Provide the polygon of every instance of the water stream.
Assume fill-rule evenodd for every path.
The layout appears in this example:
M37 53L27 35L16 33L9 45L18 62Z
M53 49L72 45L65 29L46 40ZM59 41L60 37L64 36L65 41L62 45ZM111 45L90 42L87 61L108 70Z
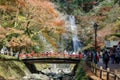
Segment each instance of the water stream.
M43 69L40 71L38 72L40 73L34 73L27 76L25 76L23 80L74 80L73 77L72 72L71 74L74 65L71 66L70 64L52 64L52 66L50 66L47 68ZM53 67L56 66L56 68Z
M82 45L81 42L78 37L77 27L75 21L75 17L71 15L67 16L69 17L70 26L72 34L73 47L73 51L76 53L81 50Z

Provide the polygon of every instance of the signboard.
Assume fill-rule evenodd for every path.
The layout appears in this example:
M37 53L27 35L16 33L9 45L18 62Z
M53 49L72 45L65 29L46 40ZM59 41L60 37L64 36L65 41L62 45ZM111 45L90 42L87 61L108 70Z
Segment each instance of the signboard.
M105 46L108 47L113 47L114 45L118 45L119 41L105 41Z

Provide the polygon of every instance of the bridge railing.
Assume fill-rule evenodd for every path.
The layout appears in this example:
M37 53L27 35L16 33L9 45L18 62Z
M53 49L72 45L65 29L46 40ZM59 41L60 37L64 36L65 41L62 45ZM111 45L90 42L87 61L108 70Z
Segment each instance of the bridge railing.
M34 54L30 53L28 54L19 54L19 58L21 59L22 58L77 58L82 59L82 54L73 54L59 53L32 53Z
M101 65L100 68L94 63L90 61L88 61L86 62L87 66L89 66L90 69L92 73L96 75L98 77L103 80L120 80L120 75L117 74L117 71L115 72L110 71L110 68L107 68L107 70L103 69L103 67Z

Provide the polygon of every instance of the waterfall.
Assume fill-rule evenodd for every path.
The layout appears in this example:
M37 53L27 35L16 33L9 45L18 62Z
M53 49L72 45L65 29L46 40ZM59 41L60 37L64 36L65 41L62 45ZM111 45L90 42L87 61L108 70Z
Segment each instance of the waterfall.
M75 23L75 17L71 15L69 15L69 20L72 34L72 38L73 46L73 51L76 53L81 50L82 45L80 40L78 38L77 33L78 35L77 31L77 27Z

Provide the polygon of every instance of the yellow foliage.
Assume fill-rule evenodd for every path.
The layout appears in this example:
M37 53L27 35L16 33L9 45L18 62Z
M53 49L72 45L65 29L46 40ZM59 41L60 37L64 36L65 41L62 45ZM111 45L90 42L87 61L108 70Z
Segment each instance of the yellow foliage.
M26 17L19 15L18 18L19 21L25 22L26 21Z
M44 36L52 46L56 48L57 46L57 45L56 41L52 39L53 38L49 36L45 33L43 33Z
M113 26L113 30L116 34L116 31L119 32L120 32L120 21L118 20L114 23L112 24L114 24Z
M115 22L115 26L118 27L120 26L120 21L119 20Z
M58 34L62 34L66 32L65 31L63 28L57 28L55 32Z
M119 38L115 36L109 36L107 40L119 40L120 38Z

